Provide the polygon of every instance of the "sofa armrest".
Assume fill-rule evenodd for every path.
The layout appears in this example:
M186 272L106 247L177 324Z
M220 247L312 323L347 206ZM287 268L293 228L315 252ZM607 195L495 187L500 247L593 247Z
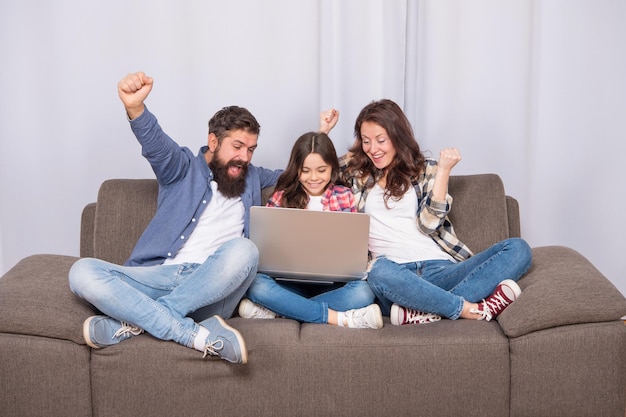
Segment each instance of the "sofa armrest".
M520 216L519 209L519 205L518 201L514 198L510 196L506 196L506 203L509 233L509 238L517 237L521 237Z
M533 260L530 270L519 282L522 292L519 298L498 317L498 321L505 334L509 337L518 337L536 331L561 326L585 323L602 322L618 320L626 314L626 297L584 257L573 249L559 246L533 248Z
M85 343L82 333L82 324L86 318L98 313L94 307L71 292L68 283L68 273L71 267L78 258L71 256L39 254L22 259L0 279L0 305L2 309L0 316L0 333L10 333L67 340L80 344Z
M96 203L90 203L84 207L81 217L80 240L80 257L94 257L94 229L95 223Z

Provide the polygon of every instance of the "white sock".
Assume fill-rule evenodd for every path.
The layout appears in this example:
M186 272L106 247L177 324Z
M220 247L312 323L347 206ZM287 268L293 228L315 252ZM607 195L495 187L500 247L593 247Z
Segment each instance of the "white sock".
M338 326L341 327L345 327L344 324L344 320L345 322L346 318L345 312L337 312L337 316Z
M194 340L194 349L195 349L199 351L204 352L204 351L206 344L206 340L209 334L209 331L205 328L201 326L199 326L198 334L196 336Z

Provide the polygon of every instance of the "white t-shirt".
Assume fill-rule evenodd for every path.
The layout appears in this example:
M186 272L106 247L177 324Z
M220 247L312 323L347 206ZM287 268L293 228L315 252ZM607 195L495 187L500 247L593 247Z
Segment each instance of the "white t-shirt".
M234 238L243 236L244 218L245 209L241 197L227 198L218 190L216 181L211 181L211 186L213 193L211 200L199 218L191 220L198 222L192 233L175 257L166 259L165 264L202 263L223 244Z
M307 207L310 210L319 211L323 211L322 198L322 196L309 196L309 201Z
M441 249L439 245L419 230L416 223L418 203L416 193L412 187L398 202L391 197L388 201L388 207L385 206L384 198L384 191L377 183L370 191L366 200L365 211L370 217L369 249L374 258L384 255L389 259L398 263L414 262L428 260L453 260L453 258Z

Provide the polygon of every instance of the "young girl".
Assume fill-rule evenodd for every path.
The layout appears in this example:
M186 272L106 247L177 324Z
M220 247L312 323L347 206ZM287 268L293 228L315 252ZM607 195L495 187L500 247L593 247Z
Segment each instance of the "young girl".
M439 320L441 316L451 319L465 318L489 321L498 315L520 295L521 291L516 282L530 267L531 251L527 243L519 238L507 239L474 256L469 248L457 239L448 217L452 201L447 189L451 170L461 159L458 149L450 148L441 151L439 160L426 159L421 152L408 120L398 105L390 100L379 100L371 103L361 110L355 124L355 142L347 157L342 160L346 178L352 186L359 210L370 215L370 229L369 248L373 259L368 274L368 282L381 303L384 314L389 314L392 324L422 323Z
M273 318L278 315L303 322L332 324L352 328L379 328L383 325L381 312L379 306L373 303L375 298L366 281L357 280L346 283L319 286L312 284L290 284L280 283L268 275L259 273L248 290L247 295L240 303L239 313L242 318ZM301 136L294 144L288 165L278 180L274 193L268 201L267 206L306 209L312 210L356 212L355 200L350 189L340 184L338 159L332 141L325 133L310 132ZM328 238L334 238L331 230Z

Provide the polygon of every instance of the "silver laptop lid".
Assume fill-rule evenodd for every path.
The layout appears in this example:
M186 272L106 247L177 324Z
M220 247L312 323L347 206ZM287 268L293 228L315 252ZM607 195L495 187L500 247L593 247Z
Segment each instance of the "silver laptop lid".
M325 212L300 209L276 208L253 206L250 210L250 239L257 245L260 255L258 271L279 279L315 282L343 282L364 278L367 266L369 228L370 216L362 213L332 212Z

